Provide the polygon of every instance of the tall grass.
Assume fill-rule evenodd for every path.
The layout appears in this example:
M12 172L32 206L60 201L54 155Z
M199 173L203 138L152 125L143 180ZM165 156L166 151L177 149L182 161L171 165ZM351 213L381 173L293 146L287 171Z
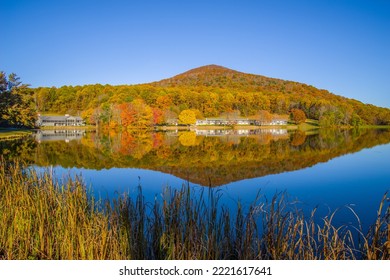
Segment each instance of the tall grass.
M368 232L364 234L360 228L335 227L332 222L335 212L324 218L322 223L315 223L315 209L310 217L306 217L299 211L291 209L283 194L276 196L269 202L260 197L254 200L253 204L245 208L239 203L234 212L220 203L221 194L212 190L205 190L195 195L194 190L186 186L179 190L166 189L163 194L152 202L146 202L140 188L135 198L125 194L119 196L113 201L97 201L86 189L80 178L70 179L61 184L55 181L49 171L39 175L32 169L26 168L18 162L7 162L2 159L0 169L0 259L308 259L390 259L390 214L387 193L379 205L377 219Z

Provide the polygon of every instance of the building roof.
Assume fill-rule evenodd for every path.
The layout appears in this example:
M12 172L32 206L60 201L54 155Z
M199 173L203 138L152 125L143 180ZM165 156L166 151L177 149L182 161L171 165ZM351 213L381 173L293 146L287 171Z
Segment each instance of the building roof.
M84 120L80 117L68 116L39 116L40 120L53 121L62 121L71 120L82 121Z

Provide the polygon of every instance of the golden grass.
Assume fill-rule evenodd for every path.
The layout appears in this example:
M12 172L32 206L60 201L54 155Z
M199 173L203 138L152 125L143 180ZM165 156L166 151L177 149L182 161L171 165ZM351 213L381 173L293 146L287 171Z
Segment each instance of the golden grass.
M179 190L166 189L161 199L146 203L140 186L138 195L134 198L124 194L111 201L96 201L79 178L59 184L48 171L39 176L33 169L26 168L18 162L8 162L0 160L0 259L179 259L334 259L338 260L351 259L390 259L390 235L388 198L386 193L378 208L377 220L366 235L360 229L333 226L332 221L336 212L324 218L322 224L314 223L315 209L307 219L300 211L291 210L285 195L277 195L269 203L260 196L246 209L239 202L236 211L232 211L220 203L221 193L211 190L205 190L195 194L191 187L185 186Z

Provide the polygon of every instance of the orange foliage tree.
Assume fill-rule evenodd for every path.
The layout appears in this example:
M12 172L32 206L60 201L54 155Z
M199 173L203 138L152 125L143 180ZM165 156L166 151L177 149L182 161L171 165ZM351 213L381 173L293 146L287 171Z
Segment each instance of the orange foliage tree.
M125 127L132 126L135 120L135 112L133 107L131 103L126 103L118 105L118 107L120 111L121 124Z
M291 117L292 121L293 121L297 124L298 124L302 123L306 121L306 116L304 112L302 110L294 108L294 109L291 110Z

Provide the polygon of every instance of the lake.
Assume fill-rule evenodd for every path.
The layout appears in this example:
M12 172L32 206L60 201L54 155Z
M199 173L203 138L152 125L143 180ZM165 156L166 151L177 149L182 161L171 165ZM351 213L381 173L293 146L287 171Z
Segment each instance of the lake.
M289 131L281 128L251 130L202 130L154 132L137 131L129 132L92 132L77 130L38 131L33 137L10 141L0 141L0 154L8 158L21 158L39 171L48 170L61 180L69 176L82 175L83 179L96 197L113 198L124 192L135 194L140 184L147 201L160 197L164 187L180 188L184 185L192 185L196 192L211 188L222 194L220 202L232 208L236 208L238 200L245 206L249 205L259 193L266 199L270 200L277 193L286 192L291 205L309 215L313 208L318 207L317 214L319 220L339 208L334 220L336 224L357 224L354 215L346 206L351 207L360 217L364 231L375 221L377 208L383 196L390 188L390 130L382 129L339 130Z

